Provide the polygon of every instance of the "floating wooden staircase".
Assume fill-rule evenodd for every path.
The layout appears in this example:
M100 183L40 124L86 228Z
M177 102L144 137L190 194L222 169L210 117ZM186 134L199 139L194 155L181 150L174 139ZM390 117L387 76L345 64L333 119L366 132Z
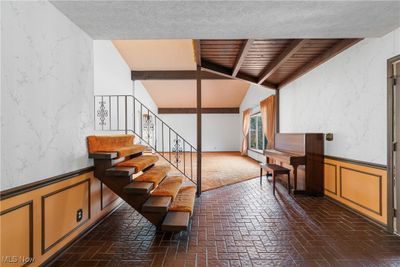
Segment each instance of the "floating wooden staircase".
M196 190L196 185L183 176L167 176L170 170L170 166L157 166L158 156L154 155L144 155L143 153L148 147L134 144L134 135L108 135L106 136L89 136L87 139L88 143L89 157L94 159L95 172L95 176L114 192L156 226L163 231L179 231L188 229L194 205Z

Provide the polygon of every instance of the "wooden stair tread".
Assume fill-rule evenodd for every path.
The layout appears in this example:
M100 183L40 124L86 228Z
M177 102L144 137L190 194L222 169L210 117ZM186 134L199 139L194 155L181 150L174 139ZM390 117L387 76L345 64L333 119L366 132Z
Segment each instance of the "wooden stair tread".
M146 146L137 144L133 144L133 145L121 147L116 149L117 154L118 152L118 157L125 157L138 154L144 152L146 148Z
M152 196L158 196L169 197L173 199L176 197L182 185L183 181L183 177L181 176L168 176L158 185L152 193Z
M153 188L153 183L147 182L133 181L133 182L124 187L124 191L128 193L135 194L149 194L150 192Z
M143 182L152 183L154 188L158 186L160 182L164 179L171 168L170 166L155 166L150 169L146 171L141 175L137 177L136 177L134 181L139 182Z
M172 198L170 197L156 196L152 196L143 204L142 209L143 212L158 213L160 213L167 212L172 200Z
M130 167L135 168L136 172L135 173L142 171L151 166L155 164L158 160L159 159L158 156L152 155L141 155L141 156L130 159L116 164L116 166L123 167Z
M118 153L116 152L103 152L99 151L97 152L89 153L89 158L96 159L114 159L118 157Z
M117 167L113 167L106 170L106 175L109 176L118 176L129 177L136 172L136 169L131 167L115 166Z
M170 208L169 206L169 211L182 212L189 212L191 215L193 212L194 204L196 196L196 188L194 184L190 185L182 186L179 191L176 197L171 204Z
M188 228L190 219L190 213L188 212L168 212L161 226L161 230L164 231L180 231L185 230Z

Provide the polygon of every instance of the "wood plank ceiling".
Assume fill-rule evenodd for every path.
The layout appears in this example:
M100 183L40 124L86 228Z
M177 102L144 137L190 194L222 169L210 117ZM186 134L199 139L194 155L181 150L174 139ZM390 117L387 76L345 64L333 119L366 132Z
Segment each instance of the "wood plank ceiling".
M203 69L233 78L245 80L271 88L278 89L313 69L361 40L362 39L288 39L266 40L256 40L248 39L246 40L195 40L194 45L196 61Z

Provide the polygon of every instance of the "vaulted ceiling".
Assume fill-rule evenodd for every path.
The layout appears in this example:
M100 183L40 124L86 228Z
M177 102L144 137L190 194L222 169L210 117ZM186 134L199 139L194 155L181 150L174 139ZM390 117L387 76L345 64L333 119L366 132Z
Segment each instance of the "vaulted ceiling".
M183 80L153 81L149 80L142 82L145 87L159 108L168 108L172 107L179 108L196 107L196 80ZM232 80L202 80L202 106L206 108L230 108L239 107L249 87L248 83L242 81Z
M180 70L196 70L196 64L194 56L193 41L189 40L114 40L113 43L131 69L137 71L157 71ZM196 83L194 79L190 80L180 80L160 79L154 80L150 78L149 80L142 80L143 84L159 108L192 108L196 106ZM235 108L239 107L249 87L249 83L240 80L230 79L214 79L202 81L202 106L206 108Z
M349 38L347 39L267 39L187 40L115 40L113 43L132 70L132 77L141 80L159 108L191 108L196 106L196 86L194 74L191 79L186 77L187 72L194 73L197 64L204 70L217 75L211 79L204 79L202 83L203 95L203 107L239 107L251 83L278 90L361 40L357 38Z
M114 40L113 43L132 70L195 70L196 66L193 55L194 55L192 41L191 39L183 39L179 40Z

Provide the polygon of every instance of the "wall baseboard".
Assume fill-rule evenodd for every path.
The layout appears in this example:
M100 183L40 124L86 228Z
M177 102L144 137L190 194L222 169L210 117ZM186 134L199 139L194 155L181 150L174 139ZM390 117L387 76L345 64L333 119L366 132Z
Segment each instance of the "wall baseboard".
M330 159L345 162L351 163L368 167L377 168L385 170L387 169L387 166L385 165L374 163L362 161L351 159L339 157L326 155L323 157Z
M352 213L357 215L370 222L378 227L384 229L382 230L386 230L386 225L378 221L374 220L367 216L352 208L336 200L331 197L325 195L324 198L333 203L347 210Z
M324 160L324 195L334 200L379 223L385 225L387 224L388 201L387 198L387 172L385 166L358 161L326 156Z
M72 246L87 235L99 225L107 219L117 210L125 203L120 203L119 205L114 208L107 214L106 214L102 217L96 222L87 228L76 237L65 245L62 249L59 250L50 257L44 262L39 266L49 266L55 262L60 256L63 252L64 252L69 249L68 248Z

